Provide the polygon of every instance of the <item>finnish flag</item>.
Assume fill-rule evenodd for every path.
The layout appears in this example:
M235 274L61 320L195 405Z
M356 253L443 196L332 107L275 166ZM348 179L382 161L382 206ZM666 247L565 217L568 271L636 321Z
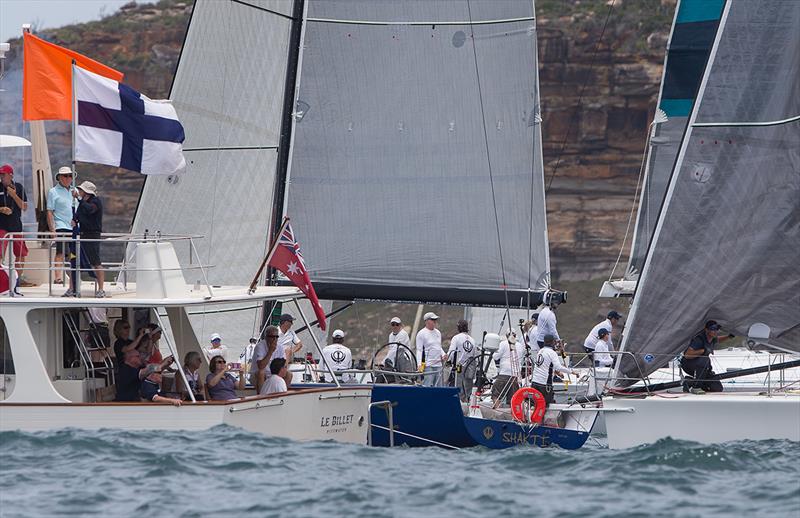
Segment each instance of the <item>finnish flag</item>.
M73 65L75 114L74 129L74 152L76 161L105 164L151 175L168 175L182 172L187 167L181 150L185 135L174 108L169 101L152 100L126 85Z

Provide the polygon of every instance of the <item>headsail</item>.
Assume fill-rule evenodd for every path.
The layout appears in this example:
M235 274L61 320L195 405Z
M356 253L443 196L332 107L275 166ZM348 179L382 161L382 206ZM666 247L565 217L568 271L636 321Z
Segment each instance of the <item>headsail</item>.
M308 0L290 165L287 209L312 261L310 273L321 299L369 299L518 306L537 303L543 289L548 284L549 260L545 215L535 20L533 1L462 0L443 2L363 2L355 0Z
M183 176L147 178L133 225L133 232L156 231L205 235L198 251L202 263L214 265L209 274L210 283L247 285L263 257L268 242L289 48L292 3L272 0L224 1L196 1L170 96L186 130L184 149L188 169ZM224 337L245 343L258 321L259 309L251 305L248 311L194 317L192 321L198 333L220 332ZM183 266L190 265L188 250L178 250ZM195 278L187 278L189 282L203 281L198 270Z
M707 319L717 320L726 331L745 336L751 324L761 322L771 327L770 343L796 351L800 349L800 219L800 30L800 3L795 0L730 0L725 6L712 52L678 157L643 270L621 347L637 359L622 358L621 375L635 377L654 371L683 349Z
M724 0L680 0L677 6L666 55L658 106L667 117L667 121L654 124L650 139L644 179L640 196L636 223L628 266L624 276L627 281L637 279L644 263L648 245L652 237L689 114L698 89L719 22Z

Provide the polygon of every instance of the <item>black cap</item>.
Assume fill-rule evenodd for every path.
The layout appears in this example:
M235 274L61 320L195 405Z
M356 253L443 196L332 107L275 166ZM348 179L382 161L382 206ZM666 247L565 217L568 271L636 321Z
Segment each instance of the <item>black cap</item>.
M555 342L555 338L553 335L549 334L548 334L543 337L543 341L545 345L549 345L554 343Z
M538 320L539 314L540 313L536 312L532 314L531 319L534 320Z
M292 315L288 314L282 314L280 317L280 323L283 323L287 321L293 322L295 319Z
M614 310L612 310L607 314L607 318L610 319L620 319L624 316Z
M604 328L600 328L598 331L598 338L602 338L608 335L609 333L609 331L608 330Z
M714 320L710 320L705 323L705 329L706 329L714 331L721 329L721 326Z

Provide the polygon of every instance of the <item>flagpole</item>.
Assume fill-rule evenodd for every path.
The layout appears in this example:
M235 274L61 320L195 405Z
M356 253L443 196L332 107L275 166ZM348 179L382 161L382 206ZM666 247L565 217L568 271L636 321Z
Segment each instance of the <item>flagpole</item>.
M282 224L274 238L269 250L258 269L251 282L248 289L248 294L252 294L256 289L259 278L273 256L277 248L281 235L290 221L290 217L285 217Z
M76 128L77 110L77 100L75 86L75 75L74 71L76 64L76 60L73 58L71 69L71 79L72 101L72 140L71 144L72 158L71 163L74 177L73 182L74 186L76 182L75 159Z

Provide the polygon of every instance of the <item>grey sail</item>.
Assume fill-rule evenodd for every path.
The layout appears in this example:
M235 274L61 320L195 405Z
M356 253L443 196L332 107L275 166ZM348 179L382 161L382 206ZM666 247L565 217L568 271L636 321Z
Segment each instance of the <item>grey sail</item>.
M369 2L354 0L308 0L297 92L286 211L303 246L311 276L320 299L364 299L473 304L525 306L536 301L548 283L549 261L544 202L536 37L533 1L458 0L448 1Z
M640 195L631 251L625 277L628 281L637 279L641 271L662 203L690 112L700 83L725 0L680 0L677 6L668 45L657 107L668 117L666 121L653 124L646 163L645 177Z
M291 2L259 0L243 2L224 0L196 1L177 69L170 97L186 130L185 154L188 170L180 177L149 177L145 183L133 226L135 233L162 231L167 233L201 235L198 252L201 262L215 266L209 270L209 283L247 285L255 273L267 247L269 233L286 75L291 22ZM251 305L248 309L231 313L194 315L191 322L202 341L212 332L219 332L230 345L245 343L260 323L259 309ZM196 257L190 260L187 248L178 248L179 258L183 266L198 262ZM205 283L199 271L192 271L186 281Z
M800 131L800 13L800 2L793 0L734 0L727 2L706 71L678 157L634 299L621 347L635 357L622 359L621 374L634 378L650 373L683 349L707 319L717 320L725 331L745 336L753 323L764 323L771 328L770 344L795 351L800 350Z

